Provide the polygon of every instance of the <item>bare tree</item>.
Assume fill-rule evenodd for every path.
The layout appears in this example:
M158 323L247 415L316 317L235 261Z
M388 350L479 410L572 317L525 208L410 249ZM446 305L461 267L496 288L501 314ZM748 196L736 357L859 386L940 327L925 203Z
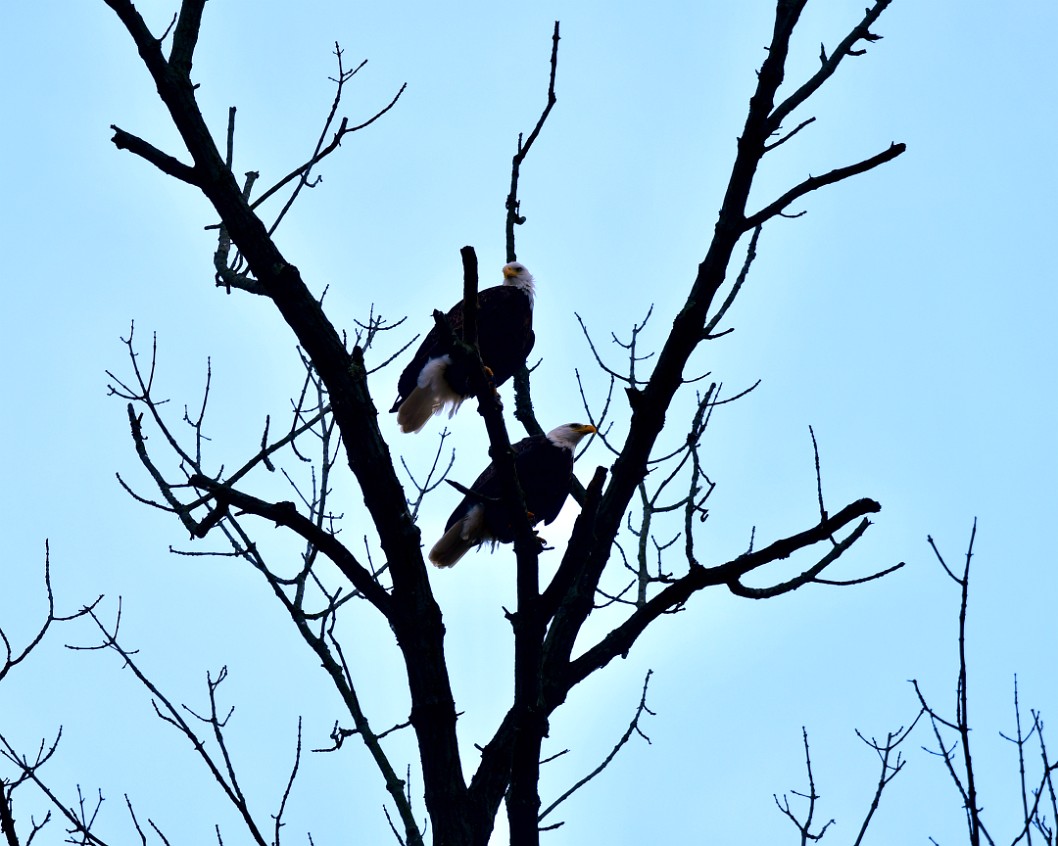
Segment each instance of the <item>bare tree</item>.
M930 704L918 680L911 680L923 713L929 718L934 744L928 750L941 761L959 796L967 824L967 842L973 846L1003 842L1033 844L1034 836L1046 844L1056 843L1055 821L1058 817L1058 793L1055 782L1058 764L1049 756L1044 735L1044 724L1040 711L1031 710L1032 724L1026 733L1023 727L1016 676L1014 680L1014 701L1015 731L1012 736L1000 733L1002 737L1015 745L1017 750L1021 807L1021 819L1008 839L991 834L983 819L985 804L982 799L974 761L969 704L967 621L971 564L977 532L977 524L975 519L968 543L961 575L948 565L932 537L927 539L939 565L960 590L958 638L958 669L955 687L955 712L953 717L946 717ZM1033 738L1039 754L1039 774L1034 783L1027 781L1026 758Z
M11 780L0 780L0 831L7 846L20 846L13 807L15 791L27 783L42 786L36 771L54 755L61 735L61 728L51 744L43 742L32 757L19 754L4 735L0 732L0 759L5 759L15 765L20 774ZM91 604L69 615L62 615L57 612L51 576L51 563L50 546L46 541L43 580L47 603L47 607L39 626L21 645L17 645L5 630L0 626L0 641L5 652L0 667L0 682L4 681L15 668L24 663L38 648L54 625L72 621L92 614L101 597ZM22 843L27 846L51 819L50 811L41 821L31 819Z
M711 561L693 543L711 486L698 449L713 410L728 398L688 373L691 356L701 345L725 332L719 327L746 278L763 228L812 192L885 164L905 151L903 143L802 181L755 209L749 196L760 162L811 124L811 117L785 128L841 66L879 38L872 29L890 0L876 0L806 78L784 86L791 37L808 0L776 0L773 31L757 78L711 241L660 349L648 355L638 347L639 324L624 341L628 367L612 366L596 355L610 387L602 403L585 396L585 406L614 462L595 469L586 487L574 486L581 510L554 577L541 586L538 543L525 511L502 407L468 331L453 353L472 365L476 397L515 526L517 605L509 614L515 644L514 698L467 781L461 757L456 706L446 661L443 614L431 588L416 516L444 474L443 435L434 464L409 495L398 474L373 396L391 385L390 355L368 360L379 334L394 329L371 312L349 339L339 332L293 262L271 236L322 159L336 150L343 136L366 126L389 110L401 95L357 126L336 118L343 89L359 68L347 69L339 48L335 103L309 159L255 197L256 173L239 182L233 172L234 111L225 140L214 139L198 105L192 67L206 0L183 0L169 28L154 32L130 0L104 0L128 32L187 151L174 156L131 132L114 126L114 143L207 197L219 217L215 285L264 298L278 308L301 352L306 374L288 426L277 436L267 419L260 442L241 457L210 456L204 429L209 383L200 410L172 420L154 386L155 354L142 364L131 330L127 340L132 376L111 375L111 391L127 402L132 444L159 491L150 497L127 487L141 502L171 512L195 539L220 537L266 581L340 695L353 728L334 727L334 746L356 734L382 774L395 816L390 825L401 844L425 842L409 782L387 756L383 732L371 725L357 693L364 684L345 657L339 620L377 614L392 630L403 659L429 830L434 844L487 844L504 800L514 846L537 845L544 812L539 791L541 748L551 717L578 684L632 648L646 629L708 588L724 588L741 597L765 599L812 584L848 585L895 570L837 579L823 576L863 535L881 505L867 497L830 512L818 483L819 521L727 560ZM278 809L273 834L249 811L224 741L224 717L215 696L224 673L209 679L209 712L197 717L215 743L212 753L190 719L163 696L120 644L117 630L94 616L103 640L93 646L115 650L151 691L160 717L186 735L242 816L255 843L280 842ZM373 532L361 554L340 536L340 517L330 509L331 477L347 468L360 489ZM547 105L529 136L518 139L506 205L508 257L515 257L514 228L524 221L517 192L520 169L555 102L559 27L553 33ZM291 479L296 501L276 499L265 484L252 488L257 469L272 469L278 456L312 464L307 481ZM256 533L262 523L280 527L303 545L298 560L271 551ZM473 250L463 250L465 323L473 326L478 283ZM517 377L516 417L529 433L539 432L530 397L531 373ZM70 812L58 801L81 843L102 843L92 831L93 814ZM591 637L584 625L601 606L618 615L603 637ZM769 566L800 553L810 556L795 575L777 579ZM269 222L262 217L263 203L286 190L286 200ZM681 424L676 398L693 395L692 412ZM671 536L658 534L664 516L678 520ZM26 775L37 765L11 752ZM646 686L628 736L646 708ZM874 747L880 754L896 745L892 738Z

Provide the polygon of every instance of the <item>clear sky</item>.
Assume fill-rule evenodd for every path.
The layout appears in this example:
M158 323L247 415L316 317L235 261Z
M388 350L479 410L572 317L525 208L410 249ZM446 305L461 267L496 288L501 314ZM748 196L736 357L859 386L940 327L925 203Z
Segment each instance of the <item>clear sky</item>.
M746 548L754 526L758 545L812 524L817 511L809 424L818 437L828 508L870 495L884 508L834 577L853 578L904 560L908 566L888 579L848 590L814 586L766 603L705 592L580 689L554 718L549 752L570 751L545 769L544 803L593 767L626 727L652 668L646 733L568 805L546 843L795 842L793 826L775 809L771 794L806 790L800 728L809 730L821 820L838 819L826 842L852 842L877 778L875 757L853 733L880 736L915 717L912 677L949 716L954 706L958 593L930 557L926 534L957 564L978 517L969 628L971 714L989 831L1009 842L1018 825L1017 761L1010 743L1014 673L1024 707L1057 712L1054 523L1058 495L1054 246L1058 113L1052 52L1058 5L1040 0L997 5L896 0L875 29L885 38L851 61L796 118L818 120L769 157L753 194L760 205L802 179L905 141L909 150L890 165L804 199L804 216L767 225L747 287L725 323L736 330L694 358L732 393L762 379L750 397L717 410L705 443L706 468L717 486L698 547L716 564ZM351 64L369 58L342 104L352 123L368 118L408 82L396 109L345 142L279 230L278 243L345 330L375 311L406 322L372 352L378 364L460 296L459 247L476 246L486 283L500 280L504 204L516 134L531 129L545 99L552 22L562 20L557 106L523 172L518 254L538 279L536 407L544 428L584 418L573 369L585 374L595 403L605 389L573 314L580 314L614 367L623 361L610 341L655 307L643 344L657 344L680 306L706 248L769 30L772 3L510 4L274 4L216 0L207 6L194 72L204 113L218 136L237 105L236 171L257 170L268 185L307 157L331 101L335 40ZM153 491L133 452L123 402L107 397L105 372L130 373L122 338L133 320L143 356L158 333L158 384L176 418L199 401L208 357L213 377L208 446L216 464L238 465L258 444L265 414L284 420L301 378L291 333L265 302L213 288L211 210L197 193L111 145L112 123L186 159L129 39L102 1L71 4L40 0L0 9L3 134L0 243L5 260L0 328L6 413L0 415L3 543L0 624L18 644L45 608L40 579L47 537L60 611L103 595L110 615L123 598L123 639L173 700L202 708L206 673L228 665L233 744L248 794L267 817L285 783L300 714L308 748L324 746L339 705L258 577L230 559L173 557L168 548L192 548L177 521L131 501L115 480L116 471L145 495ZM53 632L34 659L0 684L0 730L28 750L63 725L63 744L43 774L68 802L103 789L106 835L128 839L124 793L175 842L204 842L219 822L229 844L241 842L236 821L183 740L152 716L149 699L111 655L63 649L93 638L80 624ZM444 613L468 760L489 736L508 697L513 555L508 548L432 575ZM387 842L381 781L359 748L308 756L285 835L290 843ZM873 826L874 843L954 843L966 836L959 802L920 725ZM407 718L391 636L377 624L357 632L350 649L375 726ZM812 0L800 26L787 78L801 80L862 15L863 2ZM483 432L472 407L455 418L456 478L471 480L484 463ZM401 437L387 416L389 444L418 473L430 463L440 427ZM431 543L456 499L441 490L423 506L423 539ZM389 408L398 372L391 366L370 382L377 406ZM356 491L344 477L335 492L350 502L345 538L357 538ZM578 467L581 477L612 458L595 442ZM154 31L163 31L173 10L142 3ZM413 760L409 741L396 738L395 761Z

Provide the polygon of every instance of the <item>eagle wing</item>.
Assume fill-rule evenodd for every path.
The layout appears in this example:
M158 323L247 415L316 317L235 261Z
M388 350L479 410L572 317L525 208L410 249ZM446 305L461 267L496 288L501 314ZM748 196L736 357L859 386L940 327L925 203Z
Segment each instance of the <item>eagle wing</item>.
M430 361L447 354L451 351L451 344L445 335L434 322L430 330L420 344L415 354L398 379L398 397L390 411L395 413L402 403L417 387L420 374ZM461 334L463 323L463 303L459 302L449 310L446 316L449 324L457 336Z
M535 334L532 328L532 302L525 292L513 286L504 285L487 288L479 294L478 324L478 344L483 362L492 372L494 384L498 387L510 379L525 362L535 343ZM450 353L452 348L449 339L435 324L427 334L398 380L398 396L390 412L396 412L404 401L416 389L421 374L429 362ZM464 365L452 364L445 369L445 378L455 393L465 397L470 395L470 375ZM463 303L459 302L449 310L446 317L455 335L461 335L464 323Z
M466 495L452 513L446 524L446 531L467 514L474 505L481 503L493 506L488 511L493 511L502 495L499 474L494 462L490 462L469 488L478 496ZM546 441L546 436L533 436L522 439L511 446L520 477L525 455L542 441Z
M479 299L478 341L483 362L491 369L495 386L499 386L511 378L525 362L535 343L535 334L532 327L533 312L532 302L525 292L513 286L497 286L481 292Z

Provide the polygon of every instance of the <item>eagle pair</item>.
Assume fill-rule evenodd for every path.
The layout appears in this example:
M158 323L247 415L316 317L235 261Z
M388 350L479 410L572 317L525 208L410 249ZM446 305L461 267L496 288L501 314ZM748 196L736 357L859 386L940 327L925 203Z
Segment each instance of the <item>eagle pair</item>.
M524 265L514 261L503 267L504 284L482 290L478 297L478 345L481 357L497 387L508 380L524 365L535 342L532 321L534 298L534 279ZM459 358L453 358L450 339L434 325L398 380L398 397L392 408L402 432L419 432L431 417L449 407L450 418L473 392L470 386L470 374ZM586 435L596 431L592 425L573 423L558 427L547 434L528 437L511 446L531 523L551 523L557 516L570 490L575 445ZM470 549L486 542L513 542L513 526L501 499L501 485L495 465L491 462L476 480L447 521L445 533L430 551L429 558L438 567L451 567ZM453 333L460 334L463 326L463 305L460 301L446 315Z

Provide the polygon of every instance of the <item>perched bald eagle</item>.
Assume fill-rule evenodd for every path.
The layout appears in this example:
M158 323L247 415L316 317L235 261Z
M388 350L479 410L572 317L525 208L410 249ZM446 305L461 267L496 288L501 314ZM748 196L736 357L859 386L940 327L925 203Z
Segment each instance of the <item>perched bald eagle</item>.
M485 289L478 294L478 344L483 363L490 369L495 386L503 384L524 364L534 344L535 336L532 327L534 292L534 278L522 264L515 262L503 266L504 284ZM450 417L457 411L463 400L472 395L466 368L453 365L450 344L435 324L398 380L398 397L390 412L397 412L397 422L402 432L418 432L431 417L450 405ZM457 336L461 334L463 323L463 305L462 300L446 313L448 321Z
M557 516L569 492L574 461L573 452L577 443L585 436L596 431L593 425L573 423L558 427L547 434L528 437L511 446L531 523L535 525L541 521L550 524ZM438 567L451 567L471 548L486 542L513 543L514 535L505 505L501 501L501 482L494 463L490 464L471 486L471 494L466 495L451 515L446 525L446 532L430 551L429 558Z

